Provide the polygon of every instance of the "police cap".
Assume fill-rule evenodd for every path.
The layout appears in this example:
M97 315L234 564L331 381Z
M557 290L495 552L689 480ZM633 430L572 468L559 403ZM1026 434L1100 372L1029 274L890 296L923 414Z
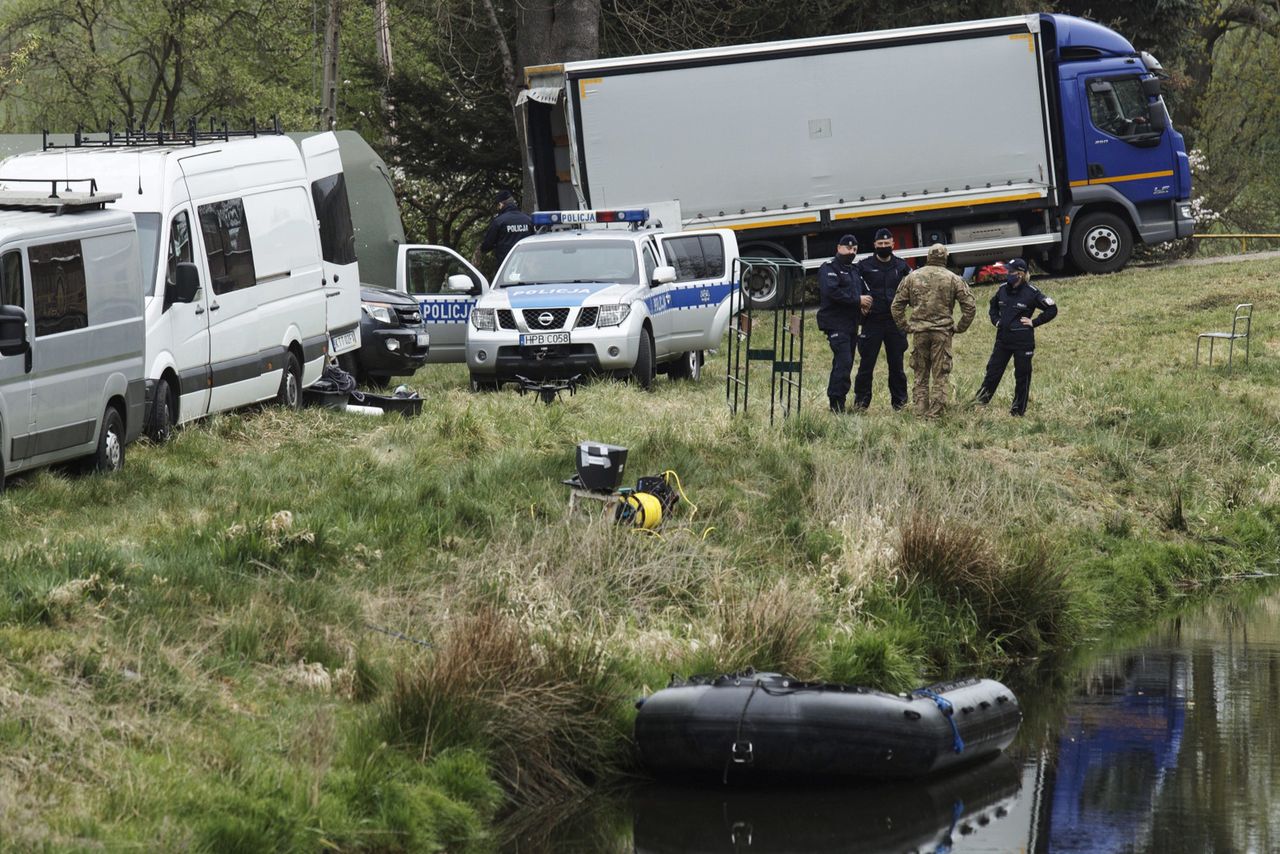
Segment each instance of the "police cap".
M838 240L838 245L856 247L858 244L857 238L852 234L845 234Z

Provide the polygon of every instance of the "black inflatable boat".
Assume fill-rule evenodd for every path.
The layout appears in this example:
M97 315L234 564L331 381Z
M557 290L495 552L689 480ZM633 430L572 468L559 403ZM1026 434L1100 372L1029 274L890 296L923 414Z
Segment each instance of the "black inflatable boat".
M988 757L1011 744L1023 716L1011 690L993 680L975 679L932 685L901 696L844 685L798 682L779 673L745 673L678 681L640 702L634 734L644 765L661 776L715 776L728 783L771 778L857 777L882 778L917 778Z

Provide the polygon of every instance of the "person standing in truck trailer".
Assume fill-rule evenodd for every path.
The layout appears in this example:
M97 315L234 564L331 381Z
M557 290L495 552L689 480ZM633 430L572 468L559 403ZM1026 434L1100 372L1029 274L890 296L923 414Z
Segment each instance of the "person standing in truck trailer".
M857 335L858 323L864 308L869 308L871 298L865 295L863 283L856 268L857 239L851 234L845 234L838 242L835 256L820 267L818 273L820 304L816 317L818 327L826 336L833 355L827 391L831 412L845 412L848 392L851 386L850 376L853 365L854 342Z
M962 334L969 328L976 314L976 302L966 282L946 268L948 253L943 245L935 244L930 247L926 266L911 273L897 290L891 309L893 321L903 333L910 331L913 341L911 364L915 379L913 397L916 415L927 418L938 418L946 408L952 364L952 343L954 334ZM962 309L959 324L954 321L953 312L957 301ZM909 305L911 309L909 327L905 311Z
M1055 319L1058 309L1054 301L1029 283L1030 275L1025 259L1017 258L1008 263L1009 274L1006 281L992 297L989 306L989 317L997 331L993 350L987 365L984 380L976 396L976 402L983 406L991 400L1003 376L1010 358L1014 361L1015 390L1010 412L1012 416L1024 416L1028 402L1035 345L1034 328Z
M858 263L858 271L872 300L871 307L864 318L857 345L860 362L853 388L855 405L864 411L871 404L874 370L882 345L885 353L891 404L894 410L902 409L908 402L907 382L902 360L908 346L907 337L893 321L889 312L899 285L911 272L907 262L893 254L894 244L892 233L886 228L879 228L875 234L874 253Z
M495 269L500 265L515 244L532 233L533 226L531 217L517 206L514 194L509 190L503 190L498 193L496 201L498 212L490 222L473 262L478 264L480 254L484 252L492 252L495 260Z

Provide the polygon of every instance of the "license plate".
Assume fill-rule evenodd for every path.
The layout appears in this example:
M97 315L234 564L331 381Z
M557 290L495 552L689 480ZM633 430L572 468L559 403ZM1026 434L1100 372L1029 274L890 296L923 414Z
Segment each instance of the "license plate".
M416 336L416 346L420 348L429 347L430 337L428 333L418 333Z
M356 345L356 335L355 331L349 331L333 337L332 336L330 348L331 352L338 352L353 349Z
M540 346L570 344L570 336L568 332L557 332L555 333L538 333L524 334L520 335L519 342L521 346Z

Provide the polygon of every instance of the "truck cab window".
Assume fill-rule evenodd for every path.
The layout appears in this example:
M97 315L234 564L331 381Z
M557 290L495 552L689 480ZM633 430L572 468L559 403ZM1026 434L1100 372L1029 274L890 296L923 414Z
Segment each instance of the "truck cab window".
M1150 120L1150 106L1140 80L1136 77L1106 80L1094 79L1088 82L1088 100L1091 119L1096 128L1105 133L1124 139L1148 137L1157 130Z
M0 257L0 305L10 305L25 308L24 297L24 286L23 269L21 252L17 250L11 250Z

